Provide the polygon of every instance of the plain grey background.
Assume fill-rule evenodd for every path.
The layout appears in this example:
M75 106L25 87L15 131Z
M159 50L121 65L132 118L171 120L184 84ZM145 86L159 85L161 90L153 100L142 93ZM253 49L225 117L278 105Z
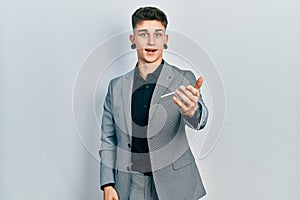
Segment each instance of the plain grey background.
M102 199L102 192L98 190L99 181L98 162L86 151L76 132L72 110L72 95L74 83L82 62L94 47L112 35L130 29L130 16L136 8L146 5L155 5L165 11L169 19L169 28L185 34L203 46L217 65L226 89L226 118L222 135L214 151L206 158L199 161L200 170L208 193L203 200L257 200L276 199L300 200L300 122L300 82L299 78L300 70L300 26L299 2L295 0L256 0L248 1L242 0L182 1L160 0L148 1L144 0L110 1L74 1L0 0L0 164L0 199L11 200L46 200L54 199L65 200Z

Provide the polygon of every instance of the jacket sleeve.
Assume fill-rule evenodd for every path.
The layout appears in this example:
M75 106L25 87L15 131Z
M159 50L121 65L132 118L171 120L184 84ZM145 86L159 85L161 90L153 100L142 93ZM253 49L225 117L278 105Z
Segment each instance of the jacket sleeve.
M115 171L116 149L116 133L114 117L112 111L112 80L109 84L108 90L106 96L103 108L102 120L101 129L101 143L99 152L100 160L100 188L104 188L102 186L109 184L113 184L115 183L114 176Z
M208 109L205 104L202 97L202 96L200 92L200 97L198 103L198 108L195 113L192 117L184 116L183 117L184 120L186 124L190 127L194 129L199 130L204 128L207 122L209 111L208 113ZM190 71L186 71L183 76L183 78L182 85L186 85L184 86L190 85L194 86L196 82L196 78L194 74Z

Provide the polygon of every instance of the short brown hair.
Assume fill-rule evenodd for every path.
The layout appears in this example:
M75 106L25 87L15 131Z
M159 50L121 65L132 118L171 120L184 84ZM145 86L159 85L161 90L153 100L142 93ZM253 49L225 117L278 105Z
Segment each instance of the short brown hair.
M167 28L168 20L167 22L167 17L164 12L159 9L155 7L141 7L135 11L132 16L132 28L135 29L137 24L145 20L157 20L161 22L165 28Z

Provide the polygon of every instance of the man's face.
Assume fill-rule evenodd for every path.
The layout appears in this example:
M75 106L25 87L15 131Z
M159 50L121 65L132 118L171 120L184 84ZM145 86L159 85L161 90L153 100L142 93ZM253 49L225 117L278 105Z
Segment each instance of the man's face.
M165 28L162 23L162 22L155 20L144 20L137 24L135 29L134 30L134 35L130 36L131 43L135 43L136 45L139 61L146 63L156 63L154 62L159 61L162 59L163 45L167 43L168 39L168 35L165 34Z

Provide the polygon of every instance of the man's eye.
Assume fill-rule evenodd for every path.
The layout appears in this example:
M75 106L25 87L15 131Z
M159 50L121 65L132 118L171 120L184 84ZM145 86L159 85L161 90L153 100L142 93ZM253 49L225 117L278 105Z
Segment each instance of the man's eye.
M155 37L161 37L163 35L160 33L155 33Z
M142 37L146 37L148 35L145 33L141 33L140 36Z

